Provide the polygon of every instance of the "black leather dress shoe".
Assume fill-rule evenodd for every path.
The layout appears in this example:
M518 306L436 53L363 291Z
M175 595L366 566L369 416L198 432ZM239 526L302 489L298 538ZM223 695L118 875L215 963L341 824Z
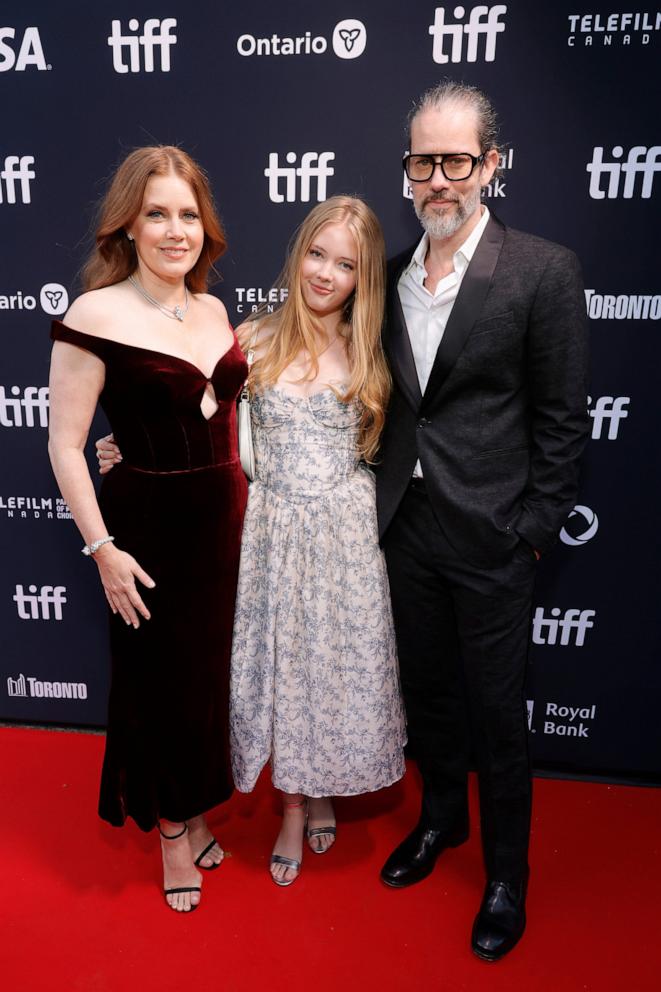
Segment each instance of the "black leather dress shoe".
M472 950L481 959L492 962L500 959L514 947L523 934L526 925L525 904L526 882L515 884L492 880L488 882L480 909L474 923L472 935Z
M391 887L405 887L421 881L431 873L438 857L445 848L458 846L468 839L468 827L465 822L459 828L451 831L428 828L419 824L414 830L395 850L387 860L381 871L381 879Z

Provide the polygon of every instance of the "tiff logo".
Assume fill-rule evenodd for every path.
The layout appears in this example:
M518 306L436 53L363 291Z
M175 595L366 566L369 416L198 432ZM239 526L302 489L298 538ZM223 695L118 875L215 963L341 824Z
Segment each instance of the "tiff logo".
M485 36L484 61L493 62L495 58L497 35L505 31L505 25L499 18L507 12L507 5L499 4L494 6L479 5L472 8L467 23L445 24L445 7L436 7L434 23L429 27L429 33L433 38L432 58L436 64L457 63L462 62L463 50L463 35L467 35L466 62L476 62L478 57L478 43L481 35ZM457 5L452 12L459 23L465 16L465 8ZM451 48L449 57L443 47L446 37L451 38Z
M154 51L159 48L161 72L170 72L170 47L177 43L177 37L171 33L171 29L177 27L177 20L173 18L158 19L150 18L145 21L142 35L132 34L122 35L121 20L112 20L112 32L107 40L112 52L114 70L119 73L137 73L141 70L140 48L144 53L144 72L154 72ZM141 24L135 17L128 21L128 31L137 32ZM128 50L128 66L124 60L125 50Z
M13 46L7 42L16 38L16 29L12 27L0 27L0 72L12 70L19 71L25 71L28 66L33 66L40 71L51 70L51 65L46 63L38 27L30 26L25 29L16 55Z
M303 152L300 166L296 167L297 155L294 151L286 153L287 166L280 166L278 153L273 152L269 154L269 166L263 171L269 182L269 197L273 203L295 202L297 198L296 194L297 178L300 178L300 202L310 202L311 181L316 179L316 198L319 203L327 198L327 178L334 175L334 169L329 163L335 159L335 152ZM281 180L284 180L284 196L281 190Z
M24 204L31 203L30 186L31 180L35 178L35 171L29 167L34 165L35 160L33 156L23 156L9 155L4 158L4 167L0 172L0 203L13 204L17 202L16 193L16 185L19 184L21 200ZM3 183L4 185L4 197L3 194Z
M628 418L629 414L626 408L630 402L630 397L620 397L604 396L597 398L592 407L592 397L588 396L588 412L593 421L591 438L597 440L602 439L602 431L604 424L608 422L607 440L614 440L618 438L619 424L621 420Z
M640 198L647 199L651 197L654 179L657 172L661 170L661 164L658 160L661 152L661 146L635 146L630 149L625 162L612 161L604 162L603 156L604 146L595 146L593 152L593 159L586 167L586 171L590 174L589 197L600 200L605 198L614 199L620 195L620 181L623 173L625 178L621 196L627 199L633 198L638 174L642 175L642 181L640 185ZM612 148L613 160L621 159L624 153L623 147L618 145ZM601 183L604 175L608 175L608 186L606 191L602 190Z
M574 642L577 647L584 646L586 631L594 626L591 618L597 615L595 610L567 609L561 619L562 611L558 607L550 610L550 618L545 617L543 607L537 607L533 618L532 631L532 640L534 644L568 646L571 642L572 633L576 633ZM561 633L558 643L558 629Z
M27 697L27 688L25 676L22 673L18 678L14 679L11 677L7 677L7 688L8 696L13 697Z
M4 427L48 427L49 391L48 387L26 386L20 399L21 391L18 386L11 386L10 393L15 398L8 398L4 386L0 386L0 425ZM35 411L38 411L38 425L35 421Z
M63 586L43 586L38 591L36 585L28 585L28 593L24 592L22 585L17 584L15 594L13 598L17 605L18 618L25 620L51 620L50 606L54 607L52 619L59 621L63 620L62 607L67 601L65 594L67 588Z

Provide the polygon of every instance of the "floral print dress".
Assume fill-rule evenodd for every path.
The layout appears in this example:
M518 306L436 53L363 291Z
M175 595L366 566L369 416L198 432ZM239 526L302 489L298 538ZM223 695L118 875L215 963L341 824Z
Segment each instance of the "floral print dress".
M251 791L265 763L271 759L273 785L284 791L315 797L360 794L390 785L404 774L405 721L399 686L396 651L385 562L378 544L374 477L356 456L360 405L343 402L330 387L304 398L275 386L255 395L251 404L257 475L250 488L243 534L232 653L230 700L230 730L233 776L239 791Z

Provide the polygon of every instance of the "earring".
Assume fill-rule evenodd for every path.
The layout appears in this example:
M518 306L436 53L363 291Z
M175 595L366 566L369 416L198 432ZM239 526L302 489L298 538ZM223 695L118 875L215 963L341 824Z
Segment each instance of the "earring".
M133 242L134 240L133 236L131 233L127 233L127 237L130 242Z

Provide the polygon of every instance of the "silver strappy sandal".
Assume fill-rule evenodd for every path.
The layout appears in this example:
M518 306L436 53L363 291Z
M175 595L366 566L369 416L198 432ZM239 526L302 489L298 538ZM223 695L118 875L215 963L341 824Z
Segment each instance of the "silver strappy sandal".
M300 875L302 865L301 861L273 853L270 859L270 865L279 864L283 865L296 871L297 873L293 878L287 879L281 879L277 878L270 872L271 877L274 883L281 887L287 887L297 880ZM284 807L297 808L306 807L306 800L303 799L298 802L292 803L283 803ZM307 819L307 810L306 812L306 821Z

